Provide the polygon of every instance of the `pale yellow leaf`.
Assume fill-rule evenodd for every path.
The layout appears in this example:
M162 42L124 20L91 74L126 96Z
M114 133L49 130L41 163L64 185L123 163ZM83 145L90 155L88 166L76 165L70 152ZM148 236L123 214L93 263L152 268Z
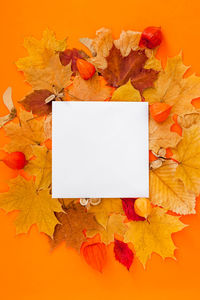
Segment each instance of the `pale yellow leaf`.
M102 28L96 32L96 36L93 40L92 46L96 55L95 57L91 58L91 62L98 68L100 68L105 69L107 66L107 62L105 58L106 57L109 55L109 52L113 45L113 40L112 33L110 29Z
M114 45L115 45L117 49L119 49L123 57L125 57L129 55L132 49L133 50L139 50L139 43L141 35L141 32L127 31L125 31L123 30L120 35L120 37L119 39L114 41Z
M150 198L151 202L155 205L162 206L165 210L170 210L176 213L185 215L187 214L191 214L195 213L195 197L194 193L187 191L182 181L175 177L177 165L174 161L168 161L164 163L160 168L150 170Z

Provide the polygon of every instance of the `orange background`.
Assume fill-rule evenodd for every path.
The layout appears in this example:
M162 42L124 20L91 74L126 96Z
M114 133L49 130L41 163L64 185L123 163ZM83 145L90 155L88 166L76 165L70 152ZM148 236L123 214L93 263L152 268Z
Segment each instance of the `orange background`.
M53 253L49 252L48 244L44 235L38 233L37 229L34 225L28 235L21 235L15 238L15 228L13 223L16 213L6 214L0 210L0 298L5 300L10 299L24 300L57 299L121 299L126 297L132 299L186 299L190 298L198 299L200 294L199 274L200 266L200 242L199 225L200 215L182 217L182 221L190 225L181 232L174 235L173 238L178 249L176 253L177 261L170 259L163 260L154 253L145 270L144 270L136 258L129 272L113 258L111 248L109 255L109 261L103 275L92 270L76 252L62 246ZM59 38L69 36L69 46L79 46L78 38L86 36L92 37L101 26L113 28L113 33L117 37L122 29L140 30L150 25L161 26L165 37L158 55L165 60L166 56L176 55L182 48L185 64L192 65L192 71L200 75L200 61L199 57L200 49L200 20L199 16L200 4L199 0L164 0L128 0L119 2L111 0L91 1L87 0L66 1L62 0L50 1L4 0L1 6L1 77L0 96L8 86L13 86L13 97L15 102L21 99L30 88L24 84L22 75L17 72L14 62L26 54L22 44L25 36L32 35L39 38L43 30L47 27L54 30ZM0 191L6 191L8 179L17 174L0 162ZM0 132L0 147L7 141L2 129ZM7 113L6 108L1 104L1 115Z

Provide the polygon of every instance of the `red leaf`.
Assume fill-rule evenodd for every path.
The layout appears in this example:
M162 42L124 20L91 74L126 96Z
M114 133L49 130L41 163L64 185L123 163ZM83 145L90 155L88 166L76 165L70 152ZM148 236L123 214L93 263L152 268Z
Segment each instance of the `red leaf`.
M45 102L46 99L51 95L53 95L50 91L46 90L36 90L29 94L21 101L18 102L21 103L27 111L32 111L32 113L37 115L40 116L46 115L52 112L52 102L46 103Z
M59 54L60 60L62 65L66 66L67 65L71 62L71 70L74 72L78 71L77 70L76 62L77 58L82 58L80 59L88 58L88 56L84 51L74 48L72 49L67 49Z
M133 86L141 92L148 87L152 87L155 79L157 78L158 72L152 69L147 70L143 68L147 59L147 57L144 50L131 51L129 55L125 57L122 56L120 50L113 45L110 51L108 56L106 57L107 63L107 68L103 70L99 70L109 85L114 87L118 87L128 82L130 78Z
M98 235L91 239L90 239L82 245L81 250L82 255L83 253L84 258L89 265L100 272L102 272L105 265L106 265L107 259L107 250L105 244L101 242Z
M141 217L136 214L134 208L134 203L136 199L137 198L122 198L122 203L123 209L126 215L129 220L138 221L143 221L146 219L143 217Z
M122 264L127 267L128 271L130 269L130 265L131 267L133 261L134 255L132 251L128 246L127 244L121 241L115 239L114 247L114 251L116 260L117 260Z

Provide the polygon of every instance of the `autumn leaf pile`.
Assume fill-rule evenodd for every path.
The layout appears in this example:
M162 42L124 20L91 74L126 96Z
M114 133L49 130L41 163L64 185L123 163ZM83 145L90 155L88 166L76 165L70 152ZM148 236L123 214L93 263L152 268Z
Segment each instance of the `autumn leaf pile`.
M0 207L8 211L19 210L16 221L16 233L27 233L32 224L37 224L38 230L48 235L52 249L63 243L79 251L88 264L100 271L106 266L108 244L113 246L114 255L117 260L129 269L136 256L144 266L153 253L157 253L163 258L170 257L174 258L175 245L172 239L172 234L186 227L180 220L181 215L195 214L196 197L200 194L200 116L196 99L200 96L200 77L193 74L189 76L185 74L188 68L183 63L181 54L167 60L166 66L162 67L162 62L156 58L157 47L141 45L141 33L132 31L123 31L118 39L114 39L110 30L103 28L97 31L95 38L81 38L82 50L68 48L67 39L57 40L54 33L49 30L44 31L41 41L29 36L23 43L29 55L19 59L16 64L28 84L32 87L32 91L22 99L18 99L19 104L14 108L10 87L4 92L3 100L9 111L8 115L0 117L0 125L10 139L3 149L5 156L2 160L9 167L24 170L15 178L9 181L9 191L0 194ZM51 195L51 121L52 101L148 101L150 109L149 119L150 181L150 199L53 199ZM23 164L17 161L23 157Z

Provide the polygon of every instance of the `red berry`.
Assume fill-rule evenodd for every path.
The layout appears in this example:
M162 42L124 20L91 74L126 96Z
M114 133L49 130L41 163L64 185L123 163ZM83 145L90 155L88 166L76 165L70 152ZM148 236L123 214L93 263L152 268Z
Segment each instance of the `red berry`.
M7 166L13 169L19 170L24 168L24 167L27 163L26 158L24 154L25 153L19 152L10 152L12 153L7 153L3 159L2 160Z
M79 72L81 77L85 80L88 80L89 79L95 74L96 70L94 66L94 65L87 61L83 59L78 58L76 61L77 68Z
M162 36L161 29L160 27L155 27L151 26L153 27L147 27L142 33L140 40L139 45L141 48L146 47L152 49L160 45L162 40Z

